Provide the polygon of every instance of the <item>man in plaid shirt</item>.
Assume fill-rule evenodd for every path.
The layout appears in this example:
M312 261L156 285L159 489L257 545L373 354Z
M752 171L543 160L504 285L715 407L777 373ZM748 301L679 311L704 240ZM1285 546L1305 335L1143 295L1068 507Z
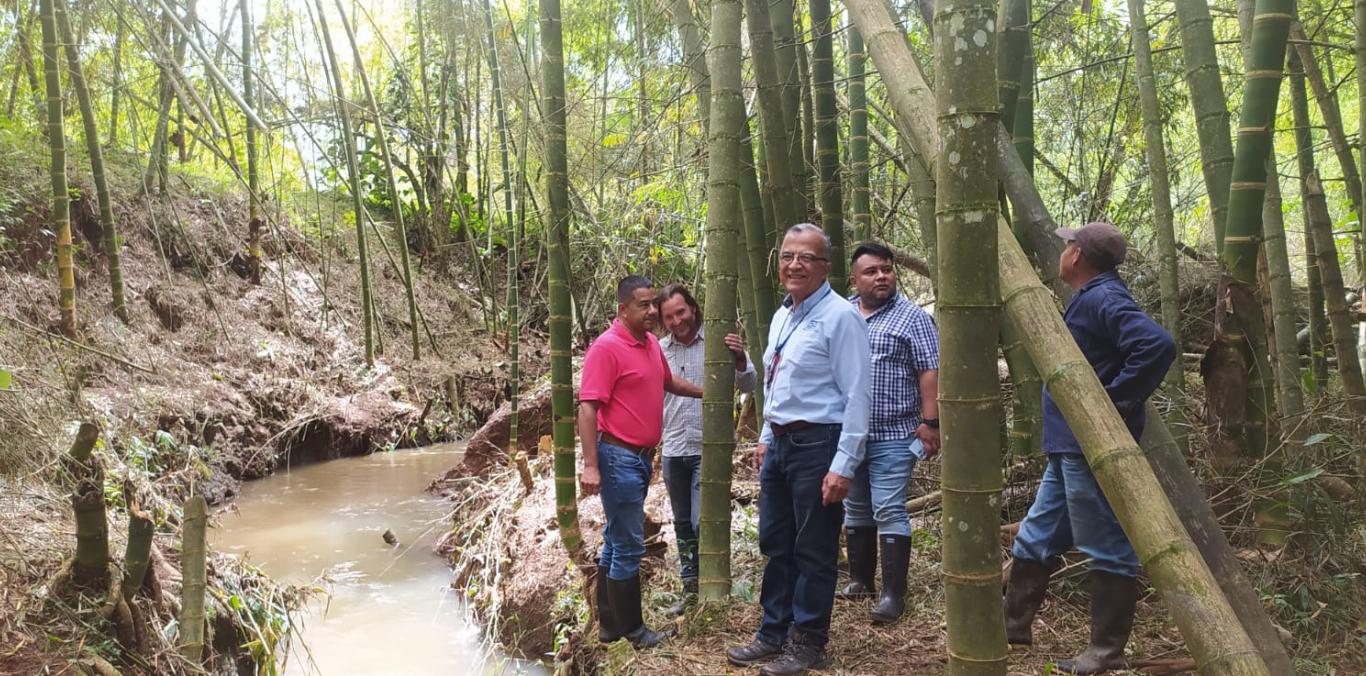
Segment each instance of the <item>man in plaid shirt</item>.
M874 582L879 547L881 551L883 592L870 613L874 623L894 623L904 612L911 529L905 505L908 483L917 459L933 457L940 445L937 396L939 353L937 329L931 316L897 291L893 253L886 247L875 243L861 243L854 251L850 262L855 293L850 300L867 321L871 350L871 412L865 462L858 469L844 503L846 540L850 582L837 594L841 598L871 597L876 594Z

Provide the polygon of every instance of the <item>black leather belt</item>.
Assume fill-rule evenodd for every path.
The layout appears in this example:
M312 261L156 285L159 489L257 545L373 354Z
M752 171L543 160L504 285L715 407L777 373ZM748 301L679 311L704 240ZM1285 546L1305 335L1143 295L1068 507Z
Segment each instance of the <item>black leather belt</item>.
M771 429L775 437L780 437L801 430L816 426L818 424L805 421L799 420L784 424L770 423Z
M599 440L635 453L641 455L652 453L656 447L645 447L625 442L619 438L607 432L604 431L599 433Z

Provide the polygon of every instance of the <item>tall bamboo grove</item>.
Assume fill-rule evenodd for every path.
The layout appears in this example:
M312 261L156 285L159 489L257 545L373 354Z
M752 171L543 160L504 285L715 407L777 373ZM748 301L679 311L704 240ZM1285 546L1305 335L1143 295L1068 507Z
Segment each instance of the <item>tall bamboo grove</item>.
M937 313L942 338L940 404L942 408L944 451L941 478L944 517L943 566L948 634L949 674L1006 674L1008 649L1003 622L999 531L1002 482L1000 423L1002 416L996 360L1000 313L996 224L998 213L996 131L1000 124L996 78L996 3L991 0L940 0L934 20L935 58L941 69L935 98L942 149L936 160L938 255L940 279Z
M58 275L60 319L62 331L70 338L77 334L73 247L66 168L66 155L58 42L55 17L54 0L42 0L40 6L40 20L43 38L42 50L47 100L47 123L51 163L50 172L53 229L56 234L56 255Z

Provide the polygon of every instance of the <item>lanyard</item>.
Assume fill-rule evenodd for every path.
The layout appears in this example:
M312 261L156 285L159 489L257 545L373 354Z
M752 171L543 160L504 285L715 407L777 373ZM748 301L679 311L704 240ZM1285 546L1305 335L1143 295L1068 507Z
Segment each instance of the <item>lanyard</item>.
M808 300L809 304L804 308L800 317L795 322L791 322L791 330L786 329L793 315L790 311L784 322L780 329L779 334L780 338L774 348L773 362L769 365L766 386L772 386L780 363L782 359L782 351L812 310L828 295L832 292L832 288L827 286L824 293L818 298ZM787 335L783 336L783 330L787 330Z

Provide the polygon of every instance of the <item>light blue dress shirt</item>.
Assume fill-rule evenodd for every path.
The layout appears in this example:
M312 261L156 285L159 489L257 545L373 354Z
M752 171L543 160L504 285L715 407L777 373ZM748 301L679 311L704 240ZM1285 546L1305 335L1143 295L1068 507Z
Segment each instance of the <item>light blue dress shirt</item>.
M811 423L843 425L837 452L829 470L850 479L864 459L870 407L870 349L866 322L848 301L832 292L827 281L794 310L791 297L786 298L773 317L764 362L766 378L764 418L767 423L783 425L799 421ZM773 434L770 425L764 424L759 443L772 444Z

